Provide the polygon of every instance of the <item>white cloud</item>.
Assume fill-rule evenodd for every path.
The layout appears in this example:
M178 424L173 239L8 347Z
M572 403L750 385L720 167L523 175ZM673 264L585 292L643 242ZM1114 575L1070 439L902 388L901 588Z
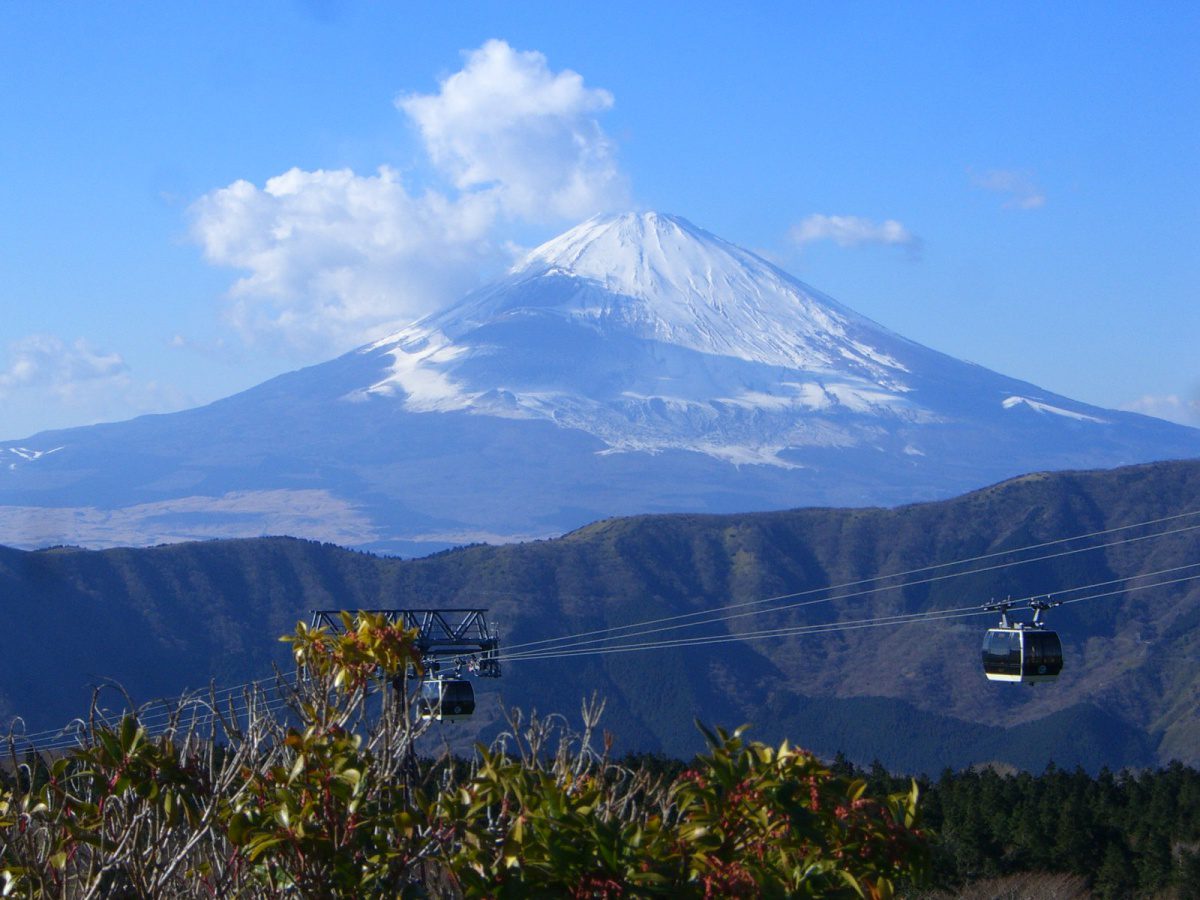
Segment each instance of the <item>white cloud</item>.
M508 247L499 237L500 226L511 221L538 223L580 218L625 202L629 193L615 162L614 149L594 116L613 105L609 92L585 87L581 77L572 71L551 72L542 53L516 51L502 41L491 41L467 55L464 69L442 80L438 94L401 96L396 105L414 120L430 157L449 183L446 190L414 190L389 166L367 176L347 170L291 170L267 180L263 188L242 180L203 196L191 207L192 233L210 263L244 271L230 290L229 318L248 342L273 344L305 354L324 353L379 337L459 296L476 281L481 269L508 256Z
M1044 194L1035 184L1031 175L1025 171L995 169L982 172L968 170L973 184L978 188L1003 195L1007 198L1002 205L1007 209L1017 209L1028 210L1040 208L1045 204L1046 198Z
M4 366L0 370L0 396L4 401L5 421L0 423L6 430L18 421L25 432L125 418L144 412L183 408L189 399L176 391L153 382L139 382L131 376L129 367L119 353L96 350L84 339L67 342L55 335L37 334L20 339L9 346ZM5 433L1 437L19 437Z
M375 176L360 176L348 170L306 172L297 168L268 180L262 190L244 180L206 195L193 206L193 232L210 262L247 271L231 288L230 319L248 340L279 340L299 350L322 350L372 338L382 329L394 327L426 313L472 284L480 262L496 252L488 237L495 215L488 197L465 196L452 201L432 191L414 197L391 168L382 167Z
M396 104L416 122L431 158L460 190L487 189L495 194L507 214L529 220L577 219L628 203L628 188L616 164L614 148L594 117L613 106L613 97L608 91L585 87L581 75L570 70L553 73L541 52L518 52L503 41L491 40L467 55L465 68L442 81L437 95L401 95Z
M40 387L67 397L82 385L98 380L109 380L125 376L128 368L119 354L96 351L82 338L69 345L54 335L38 334L26 337L12 344L9 349L9 361L6 368L0 371L0 393L17 388Z
M1188 400L1173 394L1163 396L1145 395L1121 408L1126 410L1141 413L1192 427L1200 427L1200 398Z
M879 222L856 216L812 214L793 227L789 233L792 240L801 245L826 240L832 241L842 247L858 247L868 245L887 245L901 247L914 254L920 251L921 240L897 220L891 219Z

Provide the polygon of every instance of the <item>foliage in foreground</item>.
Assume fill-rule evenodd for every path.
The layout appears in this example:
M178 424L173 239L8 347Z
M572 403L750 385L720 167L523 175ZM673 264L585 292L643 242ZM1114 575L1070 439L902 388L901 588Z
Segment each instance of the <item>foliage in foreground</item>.
M836 774L806 751L743 741L740 731L705 732L711 749L674 780L616 764L591 746L601 704L584 704L582 730L571 732L561 718L510 717L510 729L491 749L480 747L469 770L417 765L413 745L427 724L414 719L406 678L420 667L411 632L363 613L340 636L300 625L290 637L298 675L275 685L284 705L254 688L237 703L218 704L215 694L182 703L157 734L132 714L110 724L93 719L80 731L78 747L54 759L30 753L19 759L10 741L11 775L0 789L0 896L230 896L627 897L631 896L712 897L751 896L890 897L899 882L918 880L926 868L927 844L918 824L917 787L874 797L863 779Z

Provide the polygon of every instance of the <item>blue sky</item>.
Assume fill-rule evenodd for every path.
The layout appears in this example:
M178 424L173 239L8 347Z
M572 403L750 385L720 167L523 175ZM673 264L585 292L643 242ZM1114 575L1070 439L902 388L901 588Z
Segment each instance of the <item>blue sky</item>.
M0 25L0 438L201 404L344 351L447 301L528 247L599 211L638 207L672 212L769 257L812 285L911 339L1081 400L1200 424L1200 6L1194 3L758 4L747 10L693 3L308 3L4 4Z

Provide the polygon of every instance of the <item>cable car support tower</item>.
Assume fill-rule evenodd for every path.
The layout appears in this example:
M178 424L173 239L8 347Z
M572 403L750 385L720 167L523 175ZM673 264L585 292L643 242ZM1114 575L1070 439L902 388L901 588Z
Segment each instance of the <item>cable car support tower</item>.
M390 623L418 631L415 645L426 669L416 707L421 718L442 721L454 721L469 718L475 710L474 690L468 676L501 678L498 635L488 621L485 608L462 608L458 609L378 609L361 611L384 617ZM342 610L325 609L312 611L311 627L322 627L334 632L343 632Z

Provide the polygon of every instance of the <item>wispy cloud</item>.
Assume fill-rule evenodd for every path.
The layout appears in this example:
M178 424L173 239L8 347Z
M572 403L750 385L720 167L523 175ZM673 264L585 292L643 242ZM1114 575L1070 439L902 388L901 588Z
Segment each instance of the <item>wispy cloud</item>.
M66 396L79 389L81 385L98 380L107 380L123 377L129 369L119 354L95 350L82 338L70 344L53 335L37 334L28 336L15 342L9 347L8 364L0 373L0 391L31 387L43 387Z
M445 179L444 187L416 189L389 166L363 176L349 170L290 170L267 180L262 188L243 180L205 195L192 206L192 233L210 263L244 271L230 290L229 318L249 342L270 343L307 353L326 352L376 337L444 304L473 284L481 267L507 257L510 248L499 237L504 223L572 220L628 203L628 184L615 162L615 147L595 118L614 103L608 91L586 87L579 73L552 70L542 53L518 51L495 39L466 54L464 68L444 79L435 94L404 94L395 103L413 121L435 170Z
M1145 395L1121 408L1193 427L1200 427L1200 397L1189 399L1172 394L1159 396Z
M1046 197L1042 191L1035 183L1031 174L1020 170L996 169L979 172L969 168L968 173L972 183L975 187L1004 196L1003 208L1029 210L1040 208L1046 203Z
M904 249L913 255L919 254L921 243L920 238L914 234L899 221L890 219L879 222L858 216L811 214L789 230L789 237L800 246L819 241L831 241L842 247L859 247L873 245L897 246Z
M20 421L36 423L35 428L60 427L69 424L83 424L126 417L135 414L185 406L189 399L176 391L153 382L142 382L132 377L129 367L119 353L97 349L83 338L69 342L51 334L34 334L9 344L0 369L0 397L4 402L4 409ZM18 437L0 433L0 437Z

